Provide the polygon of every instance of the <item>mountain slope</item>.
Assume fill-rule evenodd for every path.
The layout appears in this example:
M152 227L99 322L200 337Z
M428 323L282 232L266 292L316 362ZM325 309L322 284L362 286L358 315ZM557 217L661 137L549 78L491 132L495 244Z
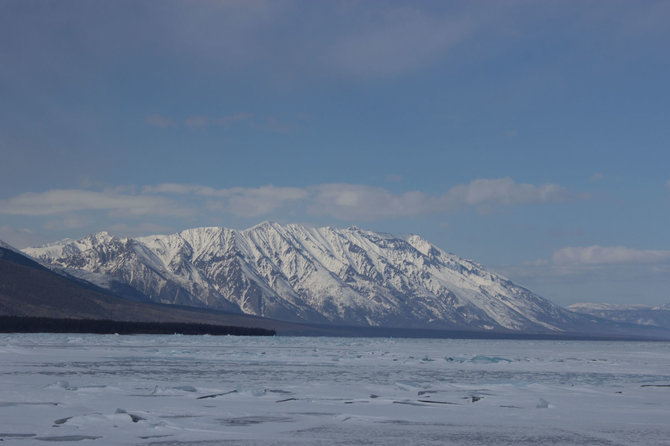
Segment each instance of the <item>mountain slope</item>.
M114 295L89 283L55 273L51 271L0 241L0 315L76 319L109 319L119 321L152 322L173 322L277 329L285 331L302 329L291 324L245 315L210 311L205 309L189 308L130 301Z
M117 238L105 233L94 234L78 241L69 240L23 251L43 262L112 289L125 285L154 302L183 304L230 310L290 321L368 326L529 331L559 331L570 329L584 319L485 269L481 265L444 252L418 236L395 236L358 229L313 228L267 222L242 231L216 227L190 229L174 234L135 238Z

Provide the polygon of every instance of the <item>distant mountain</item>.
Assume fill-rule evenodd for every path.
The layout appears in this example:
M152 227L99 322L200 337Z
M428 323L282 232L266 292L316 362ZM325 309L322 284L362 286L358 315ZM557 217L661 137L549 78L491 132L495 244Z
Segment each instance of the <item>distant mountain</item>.
M582 316L558 306L476 263L445 252L416 235L402 236L377 233L357 228L339 229L329 227L315 228L266 222L243 231L216 227L189 229L175 234L133 238L119 238L103 232L77 240L68 240L23 251L47 265L121 293L131 290L134 298L172 304L193 305L298 322L413 328L496 330L523 332L555 332L583 330L593 318Z
M585 314L616 322L632 324L650 327L656 327L670 329L670 304L666 304L658 306L630 305L599 303L581 303L570 305L568 309L577 313Z
M0 240L0 315L28 317L83 319L146 322L170 322L264 328L288 330L294 330L294 325L251 316L210 311L204 309L180 307L131 301L112 294L107 290L77 278L55 273L36 262Z

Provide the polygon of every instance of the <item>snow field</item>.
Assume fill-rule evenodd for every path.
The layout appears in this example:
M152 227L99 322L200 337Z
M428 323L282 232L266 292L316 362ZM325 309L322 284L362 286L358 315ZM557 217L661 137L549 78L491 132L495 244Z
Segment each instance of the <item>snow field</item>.
M106 445L269 444L523 444L663 445L670 439L670 343L656 343L327 338L163 336L43 335L0 335L0 437L4 444L30 445L56 441Z

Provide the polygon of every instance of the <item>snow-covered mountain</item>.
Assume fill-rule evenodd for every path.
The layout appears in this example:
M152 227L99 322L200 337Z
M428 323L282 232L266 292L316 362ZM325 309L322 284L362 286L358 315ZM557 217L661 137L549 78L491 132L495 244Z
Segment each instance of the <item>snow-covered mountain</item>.
M131 289L136 298L143 296L152 301L238 311L282 320L369 326L429 328L506 329L517 331L560 331L569 329L580 317L485 269L479 264L442 251L417 235L399 236L377 233L357 228L339 229L331 227L315 228L266 222L243 231L214 227L190 229L174 234L132 238L117 238L103 231L75 241L68 240L35 248L28 248L23 251L44 263L118 292Z

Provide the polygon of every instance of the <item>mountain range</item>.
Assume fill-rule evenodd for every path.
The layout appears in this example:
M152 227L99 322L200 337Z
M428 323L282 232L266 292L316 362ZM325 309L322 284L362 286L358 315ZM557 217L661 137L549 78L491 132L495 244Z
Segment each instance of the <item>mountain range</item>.
M381 327L486 330L498 330L518 332L558 332L584 330L590 318L562 308L474 262L443 251L417 235L403 236L377 233L354 227L343 229L328 227L319 228L266 222L245 230L211 227L190 229L174 234L121 239L102 231L78 240L67 240L22 251L53 269L75 276L130 299L168 304L186 305L247 314L294 322Z
M241 314L208 310L203 308L176 306L128 300L95 285L62 272L54 272L31 259L12 247L0 241L0 316L12 316L22 318L50 318L57 321L62 320L82 319L94 321L103 319L115 321L173 323L195 325L204 324L220 326L270 329L288 333L300 334L310 327ZM7 328L0 325L0 332Z

